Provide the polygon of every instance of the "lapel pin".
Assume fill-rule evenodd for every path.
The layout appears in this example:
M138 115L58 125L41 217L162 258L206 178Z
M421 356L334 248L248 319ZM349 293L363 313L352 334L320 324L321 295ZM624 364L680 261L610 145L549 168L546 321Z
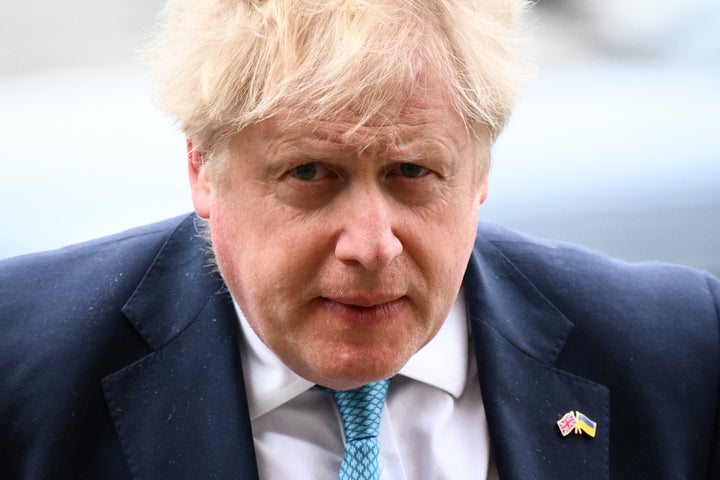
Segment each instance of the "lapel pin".
M585 433L591 437L595 437L596 433L597 424L584 414L578 411L570 411L563 415L561 419L556 422L563 437L569 435L570 433L581 434Z

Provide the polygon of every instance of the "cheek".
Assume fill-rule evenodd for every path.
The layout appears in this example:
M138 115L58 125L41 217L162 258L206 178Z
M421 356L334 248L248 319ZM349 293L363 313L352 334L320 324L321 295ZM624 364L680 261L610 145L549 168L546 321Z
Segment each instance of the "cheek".
M262 252L258 247L258 239L264 235L253 234L258 230L259 224L251 225L247 210L237 208L223 200L216 200L210 215L210 224L212 239L212 246L220 272L234 297L242 304L249 292L248 288L256 285L259 278L253 278L251 273L256 271L256 262L263 260L259 256Z
M456 205L443 213L440 218L436 218L433 226L436 230L436 235L425 237L439 239L432 242L429 254L434 256L436 267L442 274L437 276L443 278L444 284L438 285L438 289L442 291L444 295L454 296L460 287L474 243L478 224L479 203L469 201L460 206Z
M464 264L472 248L477 229L480 204L473 192L462 190L458 192L452 192L441 200L440 206L425 223L428 232L421 235L421 240L429 246L430 253L442 258L442 262L455 269L458 262Z
M246 313L285 309L292 307L292 300L303 299L304 291L315 277L323 261L321 235L309 222L297 222L275 210L269 209L257 202L255 207L239 210L220 204L213 211L211 217L211 228L213 239L213 246L220 271L234 297L241 305Z
M272 280L258 270L260 264L265 262L260 252L254 247L255 239L246 234L239 234L245 230L241 221L233 221L221 215L215 210L215 215L211 216L211 227L214 252L219 270L233 298L238 304L255 332L263 339L271 335L268 329L274 322L257 322L259 318L276 318L271 309L277 304L267 300L274 295L269 287L273 285Z

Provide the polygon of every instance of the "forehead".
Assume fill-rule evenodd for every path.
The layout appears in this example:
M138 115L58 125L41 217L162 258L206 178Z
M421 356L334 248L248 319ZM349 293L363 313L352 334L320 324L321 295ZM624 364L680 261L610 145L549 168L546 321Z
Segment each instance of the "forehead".
M270 129L289 138L310 140L363 150L380 146L391 147L412 143L451 142L464 145L469 140L468 131L461 117L451 106L445 91L432 82L417 82L407 93L398 92L394 101L386 105L381 111L368 115L350 105L344 108L339 108L330 114L326 112L320 116L307 107L284 108L267 122Z

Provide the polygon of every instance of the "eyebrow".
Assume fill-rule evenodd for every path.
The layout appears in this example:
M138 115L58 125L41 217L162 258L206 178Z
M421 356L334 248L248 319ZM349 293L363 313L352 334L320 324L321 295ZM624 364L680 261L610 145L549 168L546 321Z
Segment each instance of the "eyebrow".
M374 154L382 155L394 161L410 162L432 158L452 158L460 154L461 146L455 146L454 142L444 142L440 139L429 139L425 138L415 139L399 145L368 142L366 146L359 142L347 143L333 139L318 137L310 137L299 135L294 138L282 142L283 146L279 150L285 150L288 155L299 154L309 158L319 160L330 157L341 158L355 156L359 153L363 153L369 150L375 150Z

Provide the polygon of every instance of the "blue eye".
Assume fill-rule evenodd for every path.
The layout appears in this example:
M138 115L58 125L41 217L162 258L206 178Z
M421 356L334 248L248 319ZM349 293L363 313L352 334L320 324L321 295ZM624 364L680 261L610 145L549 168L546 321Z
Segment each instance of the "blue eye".
M408 163L404 163L399 166L400 172L402 176L409 178L416 178L426 173L426 169L416 164Z
M309 163L297 167L292 170L292 175L301 180L306 181L311 181L316 179L321 170L320 166L316 163Z

